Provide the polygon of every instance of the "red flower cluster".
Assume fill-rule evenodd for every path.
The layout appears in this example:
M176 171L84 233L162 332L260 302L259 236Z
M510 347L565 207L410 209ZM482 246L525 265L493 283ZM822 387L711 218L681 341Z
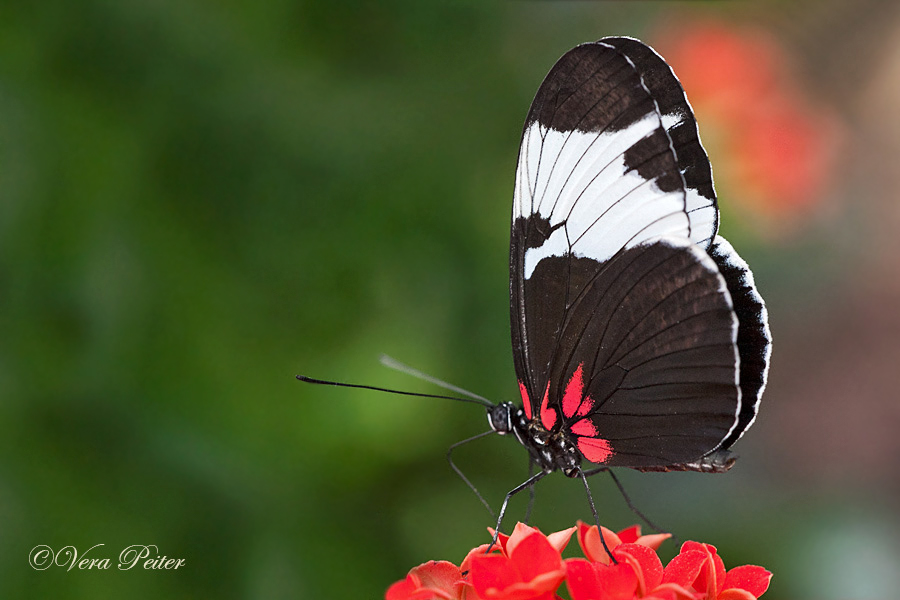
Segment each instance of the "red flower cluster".
M392 585L386 593L386 600L558 600L557 590L564 580L573 600L756 600L767 590L771 574L760 566L744 565L727 571L714 546L687 541L676 556L664 568L655 550L670 535L664 534L642 536L638 525L616 533L579 522L578 526L548 535L521 523L517 524L512 536L501 535L490 553L486 544L473 549L458 567L446 561L431 561L412 569L406 578ZM585 558L562 559L561 554L575 530ZM603 546L601 534L618 562L613 563Z

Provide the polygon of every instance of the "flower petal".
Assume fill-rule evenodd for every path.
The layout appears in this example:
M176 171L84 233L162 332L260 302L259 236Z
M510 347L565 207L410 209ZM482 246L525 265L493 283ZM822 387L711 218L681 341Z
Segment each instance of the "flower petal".
M660 590L655 590L647 596L641 596L642 600L679 600L678 596L672 591L667 589L662 589Z
M413 579L409 577L407 579L397 582L388 588L385 596L386 600L451 600L458 597L455 590L453 593L439 589L419 587Z
M726 573L724 584L725 590L736 589L744 590L750 593L755 598L761 596L768 588L772 575L773 574L762 567L753 565L746 565L733 568Z
M648 599L655 598L662 598L676 600L696 600L700 598L705 598L705 596L679 585L672 583L662 583L653 590L649 596L644 597Z
M716 600L757 600L757 597L748 591L741 589L732 588L724 590L717 598Z
M492 549L495 548L499 548L503 554L507 554L507 549L506 547L510 536L501 532L497 535L497 539ZM493 527L488 527L487 529L493 540L493 538L496 532Z
M705 563L704 567L700 572L694 586L697 591L705 591L710 598L716 598L720 592L724 589L725 569L722 559L716 554L710 553Z
M430 561L412 569L410 573L418 577L420 581L420 587L427 588L450 591L454 589L454 585L462 579L460 569L455 565L447 561Z
M569 588L569 594L573 600L592 600L600 597L600 581L597 576L597 572L592 564L582 558L571 558L566 561L566 587Z
M604 600L633 600L637 586L638 581L631 566L623 562L617 565L607 565L582 559L567 559L565 563L567 572L566 584L573 600L596 600L600 597Z
M501 591L499 590L489 592L482 600L553 600L554 596L553 592L538 592L532 589L528 584L522 583L517 583Z
M603 598L611 600L632 600L638 587L638 578L635 574L633 568L624 562L616 565L606 565L595 563L602 589L604 592Z
M395 583L386 592L386 600L431 600L435 598L448 599L459 598L460 589L459 584L463 582L459 568L447 561L429 561L412 569L404 580Z
M658 549L664 541L672 537L672 534L668 533L661 533L657 534L652 534L640 536L635 542L636 543L650 548L654 550Z
M638 582L638 593L642 596L659 585L663 578L663 566L658 556L654 550L642 545L632 543L619 545L614 551L616 558L631 565L635 572Z
M702 544L697 542L689 541L683 544L681 550L683 553L689 550L695 550L704 552L707 556L704 566L699 573L697 578L693 584L694 589L701 592L706 592L709 598L716 598L720 592L724 589L725 579L725 571L724 564L715 547L710 544Z
M641 526L637 524L622 530L617 533L618 536L623 543L636 543L641 536Z
M573 527L549 534L547 538L552 546L560 553L564 550L569 542L572 535L576 530L577 528L573 526Z
M708 587L708 594L713 598L713 588L716 598L725 588L725 580L726 572L722 558L717 554L713 554L711 558L712 566L708 566L708 573L715 573L715 577L714 581L710 581Z
M707 559L707 555L705 551L692 549L686 551L682 550L682 552L674 557L664 569L663 583L673 583L689 589L697 578Z
M600 597L600 591L601 587L597 572L592 564L588 561L584 559L567 559L565 563L567 575L566 578L566 584L572 600L593 600Z
M698 550L705 553L708 549L712 554L718 553L714 545L691 541L690 540L683 543L680 549L680 552L685 552L689 550Z
M468 573L471 568L471 562L474 557L486 555L489 544L483 544L471 550L465 557L460 566L460 573ZM491 551L492 554L502 554L495 544Z
M578 525L578 539L586 558L592 561L604 564L610 564L610 560L609 555L603 546L598 529L596 525L589 526L579 520ZM610 551L619 546L622 542L618 535L607 528L602 527L603 536Z
M409 600L417 589L416 583L409 574L405 579L396 582L390 586L386 592L385 600Z
M535 530L535 532L523 539L511 550L510 559L520 574L522 582L530 582L541 591L554 591L565 576L565 567L559 552L554 548L543 534Z
M517 569L513 567L509 558L505 556L496 554L490 554L471 557L470 566L468 577L478 596L482 598L497 597L499 593L517 583L521 583L521 578Z
M651 548L657 550L664 541L672 537L670 533L659 533L655 534L641 535L641 529L640 525L634 525L618 532L618 537L622 543L637 543Z
M508 538L503 545L504 552L507 556L511 556L515 548L521 541L535 533L544 536L538 529L518 521L512 533Z
M530 597L546 593L551 594L557 590L566 576L566 570L563 568L556 571L547 572L540 575L531 581L520 584L515 584L513 587L519 586L526 587L532 592Z

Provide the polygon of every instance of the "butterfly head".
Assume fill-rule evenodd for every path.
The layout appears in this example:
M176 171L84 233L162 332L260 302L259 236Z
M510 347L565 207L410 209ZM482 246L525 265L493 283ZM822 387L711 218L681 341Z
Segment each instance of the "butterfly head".
M514 431L513 421L518 412L522 412L515 405L509 402L503 402L488 408L488 418L489 424L493 431L501 435L505 435Z

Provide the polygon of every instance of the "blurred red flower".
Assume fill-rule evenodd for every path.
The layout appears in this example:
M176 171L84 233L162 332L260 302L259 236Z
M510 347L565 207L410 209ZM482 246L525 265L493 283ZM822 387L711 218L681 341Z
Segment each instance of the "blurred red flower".
M787 67L791 62L788 52L773 38L760 31L737 28L731 24L708 21L688 24L681 23L660 32L656 45L681 81L701 125L703 138L712 152L716 178L737 207L743 207L746 215L764 220L768 226L786 228L814 209L823 196L837 155L840 128L837 119L823 107L809 98Z
M411 570L407 578L392 585L387 592L385 600L560 600L556 592L564 580L573 600L756 600L767 590L772 574L761 567L746 565L727 570L713 545L687 541L664 569L656 550L669 534L642 535L637 525L617 533L579 522L577 526L547 536L535 528L519 523L511 535L499 535L497 542L488 553L489 543L471 550L459 567L444 561L431 561ZM563 559L561 554L575 530L586 558ZM600 540L601 530L617 562L611 561Z

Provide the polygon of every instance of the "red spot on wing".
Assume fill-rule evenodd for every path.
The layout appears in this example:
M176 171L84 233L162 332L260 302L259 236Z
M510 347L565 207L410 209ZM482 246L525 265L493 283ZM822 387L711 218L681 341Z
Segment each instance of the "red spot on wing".
M576 412L582 400L584 387L583 376L583 363L580 363L565 388L562 404L563 413L567 418L571 418Z
M547 430L551 430L555 424L557 417L556 411L548 406L548 400L550 383L548 382L542 402L541 407L541 422Z
M523 408L527 419L530 420L532 419L532 410L526 387L522 381L518 381L519 388L520 392L523 402Z
M572 433L578 436L584 436L593 437L598 434L596 427L592 421L588 419L581 419L572 425L570 429Z
M594 401L589 396L585 396L578 408L576 412L576 416L580 416L582 417L587 415L593 407Z
M591 437L577 437L577 446L586 459L594 463L604 463L614 453L610 444L607 440L601 438Z
M586 416L593 407L594 401L588 396L583 396L584 392L583 363L580 363L568 383L564 392L562 405L563 413L567 419L575 416Z

